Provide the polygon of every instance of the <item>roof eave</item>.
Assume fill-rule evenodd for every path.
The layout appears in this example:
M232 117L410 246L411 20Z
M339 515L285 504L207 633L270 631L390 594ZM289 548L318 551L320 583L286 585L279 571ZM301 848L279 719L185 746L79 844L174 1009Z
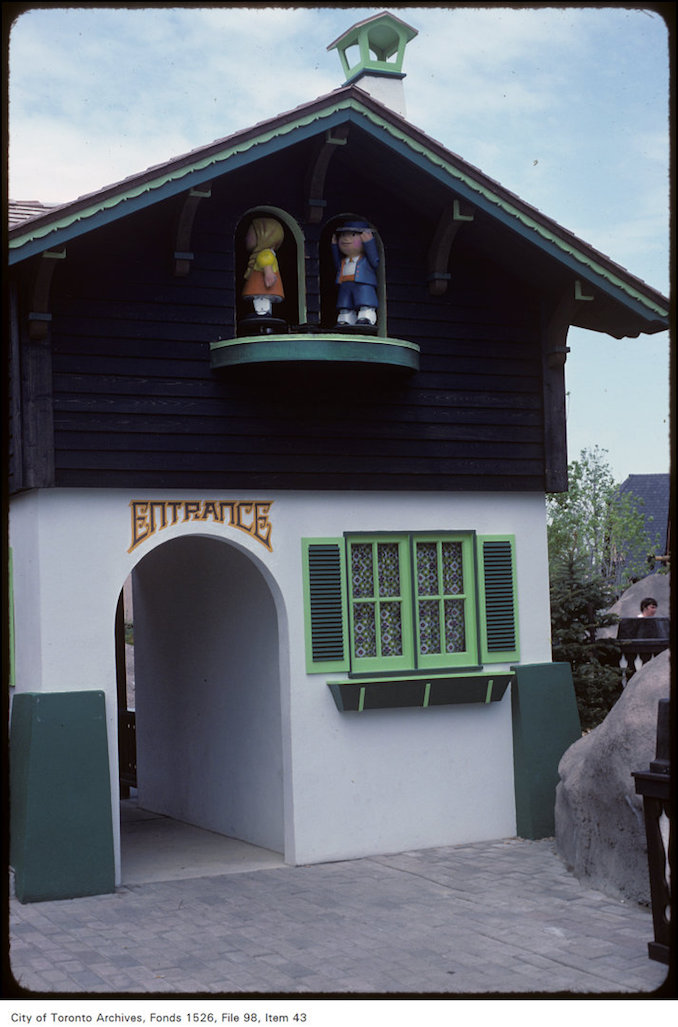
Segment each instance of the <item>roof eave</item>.
M668 327L668 301L662 295L450 151L354 85L349 85L285 113L161 164L24 222L9 232L9 263L14 264L50 249L59 248L75 237L164 199L186 191L343 122L358 119L364 129L384 140L389 146L523 236L580 277L631 311L634 325L628 334L660 332Z

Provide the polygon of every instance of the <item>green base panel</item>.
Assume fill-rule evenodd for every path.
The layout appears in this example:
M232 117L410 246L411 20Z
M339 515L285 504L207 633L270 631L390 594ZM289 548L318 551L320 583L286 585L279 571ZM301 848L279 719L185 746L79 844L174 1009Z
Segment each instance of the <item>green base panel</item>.
M111 796L104 692L99 691L54 693L19 693L13 699L10 732L10 861L15 873L16 896L22 903L71 898L115 891L115 879Z
M534 840L553 836L555 832L555 791L559 780L558 765L565 751L581 737L581 729L570 665L566 663L514 666L515 680L511 694L513 733L515 793L518 837Z

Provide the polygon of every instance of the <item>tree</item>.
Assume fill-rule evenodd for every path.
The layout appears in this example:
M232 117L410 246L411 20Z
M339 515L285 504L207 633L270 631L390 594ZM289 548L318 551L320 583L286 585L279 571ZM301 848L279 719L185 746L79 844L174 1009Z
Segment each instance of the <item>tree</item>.
M566 493L550 494L547 499L549 562L551 570L566 557L574 560L581 572L592 578L599 577L614 588L616 599L627 585L648 573L648 563L641 557L631 555L641 553L651 556L659 544L659 539L650 537L642 510L642 501L628 493L621 493L620 485L615 483L604 451L597 447L582 451L578 460L573 461L568 468L569 485Z
M547 523L551 606L552 656L555 662L567 662L571 665L580 718L584 729L590 729L602 721L621 694L620 649L616 639L599 638L600 629L616 622L616 618L607 613L627 584L647 574L648 564L630 555L634 553L652 553L658 542L650 540L639 500L628 493L622 494L605 459L606 451L596 448L581 451L580 458L568 465L569 489L567 493L548 495L547 500Z
M615 623L616 617L605 612L614 600L614 593L610 586L600 575L592 576L584 560L567 554L557 560L551 569L550 591L551 607L552 657L555 662L568 662L571 667L580 720L583 729L590 730L602 721L621 694L622 688L619 664L620 647L616 639L599 637L599 629Z

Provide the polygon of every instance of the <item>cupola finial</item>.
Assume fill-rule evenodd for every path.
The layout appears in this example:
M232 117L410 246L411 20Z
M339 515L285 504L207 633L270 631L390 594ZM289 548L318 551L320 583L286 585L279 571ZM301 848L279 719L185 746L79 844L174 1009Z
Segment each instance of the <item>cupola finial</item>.
M346 78L344 85L355 84L404 117L405 107L402 66L406 44L418 34L417 30L388 12L383 12L354 25L328 46L328 50L337 49Z

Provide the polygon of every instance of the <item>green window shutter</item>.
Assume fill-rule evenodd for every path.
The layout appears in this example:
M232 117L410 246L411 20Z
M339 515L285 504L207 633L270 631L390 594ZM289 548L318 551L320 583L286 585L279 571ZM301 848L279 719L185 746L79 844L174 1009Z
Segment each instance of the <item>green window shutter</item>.
M345 578L345 562L343 541L338 539L302 539L303 563L306 657L306 668L308 673L323 673L349 669L347 638L347 612Z
M513 536L478 536L478 547L481 661L485 663L518 661L519 657L517 595L515 569L515 541Z

